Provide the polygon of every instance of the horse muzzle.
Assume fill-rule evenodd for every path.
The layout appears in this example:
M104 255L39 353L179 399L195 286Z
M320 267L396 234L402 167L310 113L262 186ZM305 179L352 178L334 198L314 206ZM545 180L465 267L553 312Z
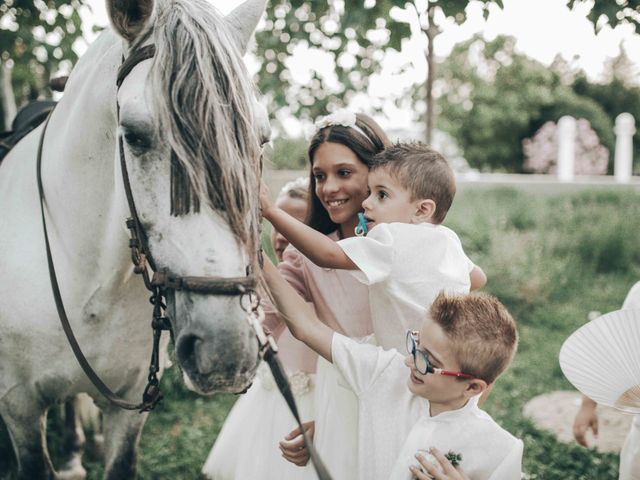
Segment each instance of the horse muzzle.
M176 337L176 357L183 371L187 375L194 390L202 394L221 392L229 392L238 393L244 391L253 379L258 365L258 343L254 334L247 321L247 312L242 308L235 296L228 297L214 296L178 292L174 296L175 308L168 307L173 310L172 321Z

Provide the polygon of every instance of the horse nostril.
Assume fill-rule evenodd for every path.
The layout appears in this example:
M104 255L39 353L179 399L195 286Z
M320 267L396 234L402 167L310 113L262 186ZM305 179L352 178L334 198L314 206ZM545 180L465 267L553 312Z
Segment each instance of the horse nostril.
M214 371L215 364L213 356L208 354L207 344L205 340L196 335L186 335L180 339L177 350L177 356L182 365L186 366L190 365L194 366L198 374L203 375L208 375Z
M197 338L199 338L194 335L184 335L179 337L176 348L176 352L179 362L183 365L188 365L193 359L194 345Z

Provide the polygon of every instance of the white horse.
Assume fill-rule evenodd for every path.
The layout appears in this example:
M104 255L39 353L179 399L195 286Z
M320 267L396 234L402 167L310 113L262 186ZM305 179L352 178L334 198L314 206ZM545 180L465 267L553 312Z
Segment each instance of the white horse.
M130 215L121 177L119 134L137 211L156 267L179 277L242 277L255 261L258 238L258 165L261 147L268 130L256 107L254 90L240 58L264 9L265 0L248 0L225 18L203 0L106 0L113 30L103 33L76 65L67 83L65 95L52 114L43 138L41 171L47 228L61 295L73 331L92 368L118 396L137 402L147 382L151 344L149 293L138 274L134 276L124 220ZM56 478L43 440L47 407L86 391L104 411L106 478L123 479L135 476L136 450L146 414L120 409L105 401L80 367L60 326L48 273L36 175L36 156L43 127L37 128L11 151L0 166L0 412L8 428L23 479ZM176 358L193 388L198 392L241 391L250 383L257 365L258 346L239 295L219 295L167 288L167 311L175 337ZM137 63L116 90L116 74L123 59L146 45L155 44L155 57Z

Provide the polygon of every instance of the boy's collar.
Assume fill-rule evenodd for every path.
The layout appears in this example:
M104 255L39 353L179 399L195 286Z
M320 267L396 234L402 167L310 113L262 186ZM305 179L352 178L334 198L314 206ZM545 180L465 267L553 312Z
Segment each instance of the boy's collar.
M430 415L430 403L427 399L427 417L432 420L441 421L446 421L461 415L464 415L479 408L478 406L478 402L481 395L480 394L470 398L463 406L457 409L448 410L440 413L434 416Z

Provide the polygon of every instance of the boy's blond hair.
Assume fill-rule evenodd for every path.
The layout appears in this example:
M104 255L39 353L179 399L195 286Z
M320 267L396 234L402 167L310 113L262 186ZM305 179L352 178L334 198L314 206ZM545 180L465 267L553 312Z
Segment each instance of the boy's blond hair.
M451 342L453 352L461 371L470 374L491 384L501 375L511 362L517 348L518 336L515 322L503 304L493 296L483 293L463 295L452 295L441 292L432 303L429 313L431 319L440 326Z
M277 199L279 200L284 198L299 199L307 202L309 195L309 179L306 177L299 177L295 179L290 181L283 186L278 195Z
M447 161L440 153L424 143L419 142L395 143L376 155L371 166L372 171L378 168L384 168L391 175L396 178L402 187L407 189L411 195L411 200L426 199L434 200L436 206L436 210L432 219L434 223L439 224L443 222L453 201L456 191L455 176Z

